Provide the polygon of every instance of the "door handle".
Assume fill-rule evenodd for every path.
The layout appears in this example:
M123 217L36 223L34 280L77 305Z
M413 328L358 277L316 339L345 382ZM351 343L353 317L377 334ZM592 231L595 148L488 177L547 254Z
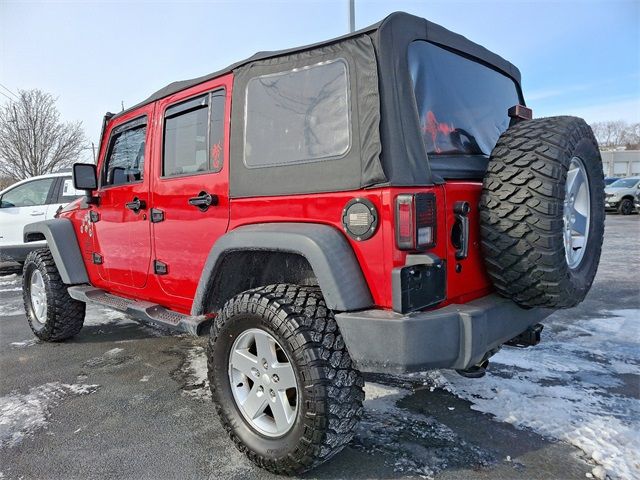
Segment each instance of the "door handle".
M31 216L40 216L44 215L44 212L37 212L35 211L30 213Z
M206 191L202 191L195 197L189 198L188 202L189 204L198 208L202 211L206 211L210 206L214 206L218 205L218 196L210 194Z
M131 210L135 213L137 213L141 210L146 208L146 204L144 200L139 199L138 197L134 197L134 198L131 202L127 202L125 205L126 208Z
M458 260L466 259L468 256L469 236L470 232L469 229L469 220L468 215L470 211L470 206L468 202L462 201L457 201L454 205L454 212L457 224L460 231L460 244L455 253L455 258Z

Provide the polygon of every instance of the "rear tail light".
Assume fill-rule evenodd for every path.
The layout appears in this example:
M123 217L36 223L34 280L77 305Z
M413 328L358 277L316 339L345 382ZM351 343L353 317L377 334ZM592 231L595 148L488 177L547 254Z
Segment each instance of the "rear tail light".
M402 250L423 250L435 246L436 230L436 214L435 195L431 193L419 193L415 194L401 194L396 197L396 239L397 247Z

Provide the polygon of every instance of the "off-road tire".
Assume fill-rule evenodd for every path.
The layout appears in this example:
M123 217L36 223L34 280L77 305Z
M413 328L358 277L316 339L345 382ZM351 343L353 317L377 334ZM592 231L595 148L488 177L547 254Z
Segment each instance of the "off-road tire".
M22 283L24 307L29 325L34 334L41 340L52 342L63 341L76 335L82 328L85 315L86 304L70 297L67 291L67 286L62 281L49 249L38 249L29 253L24 263ZM45 286L47 306L46 321L42 323L38 321L32 305L30 292L31 286L31 276L34 270L40 270Z
M234 297L227 302L212 326L208 352L208 374L214 403L222 424L239 450L258 466L277 474L298 474L313 468L339 452L353 437L355 427L361 415L364 396L362 375L353 366L333 314L327 307L319 288L286 284L277 284L246 291ZM294 367L301 396L296 420L291 429L283 437L271 438L261 435L246 422L237 407L232 394L228 372L230 350L237 336L251 327L267 331L280 343Z
M580 118L563 116L537 119L516 124L503 133L491 154L480 203L481 245L488 273L498 293L525 307L571 308L581 302L589 290L596 273L600 257L604 230L604 183L601 159L596 140L589 126ZM563 221L565 189L568 168L573 157L581 159L585 167L590 193L590 221L584 255L576 268L570 268L566 259L563 232Z
M631 199L627 198L623 198L620 203L618 207L618 213L622 215L629 215L633 213L634 209L633 201Z

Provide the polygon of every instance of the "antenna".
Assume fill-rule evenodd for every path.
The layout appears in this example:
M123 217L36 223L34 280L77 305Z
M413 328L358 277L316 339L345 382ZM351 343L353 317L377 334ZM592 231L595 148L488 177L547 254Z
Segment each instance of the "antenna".
M352 33L355 31L355 0L348 0L349 2L349 32Z

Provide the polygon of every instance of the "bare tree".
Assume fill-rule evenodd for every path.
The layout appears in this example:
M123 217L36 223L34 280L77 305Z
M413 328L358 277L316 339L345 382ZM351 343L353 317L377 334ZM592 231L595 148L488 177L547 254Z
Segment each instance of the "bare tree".
M0 176L0 191L3 190L11 185L15 182L15 180L8 177Z
M78 159L79 155L86 146L85 135L80 122L65 123L60 120L60 115L55 104L57 100L50 94L34 88L34 90L18 90L18 99L0 107L0 177L8 177L18 180L52 172L68 166Z
M608 150L627 147L627 149L632 148L640 143L640 123L629 124L621 120L617 121L612 121L594 122L591 126L599 145L602 150Z

